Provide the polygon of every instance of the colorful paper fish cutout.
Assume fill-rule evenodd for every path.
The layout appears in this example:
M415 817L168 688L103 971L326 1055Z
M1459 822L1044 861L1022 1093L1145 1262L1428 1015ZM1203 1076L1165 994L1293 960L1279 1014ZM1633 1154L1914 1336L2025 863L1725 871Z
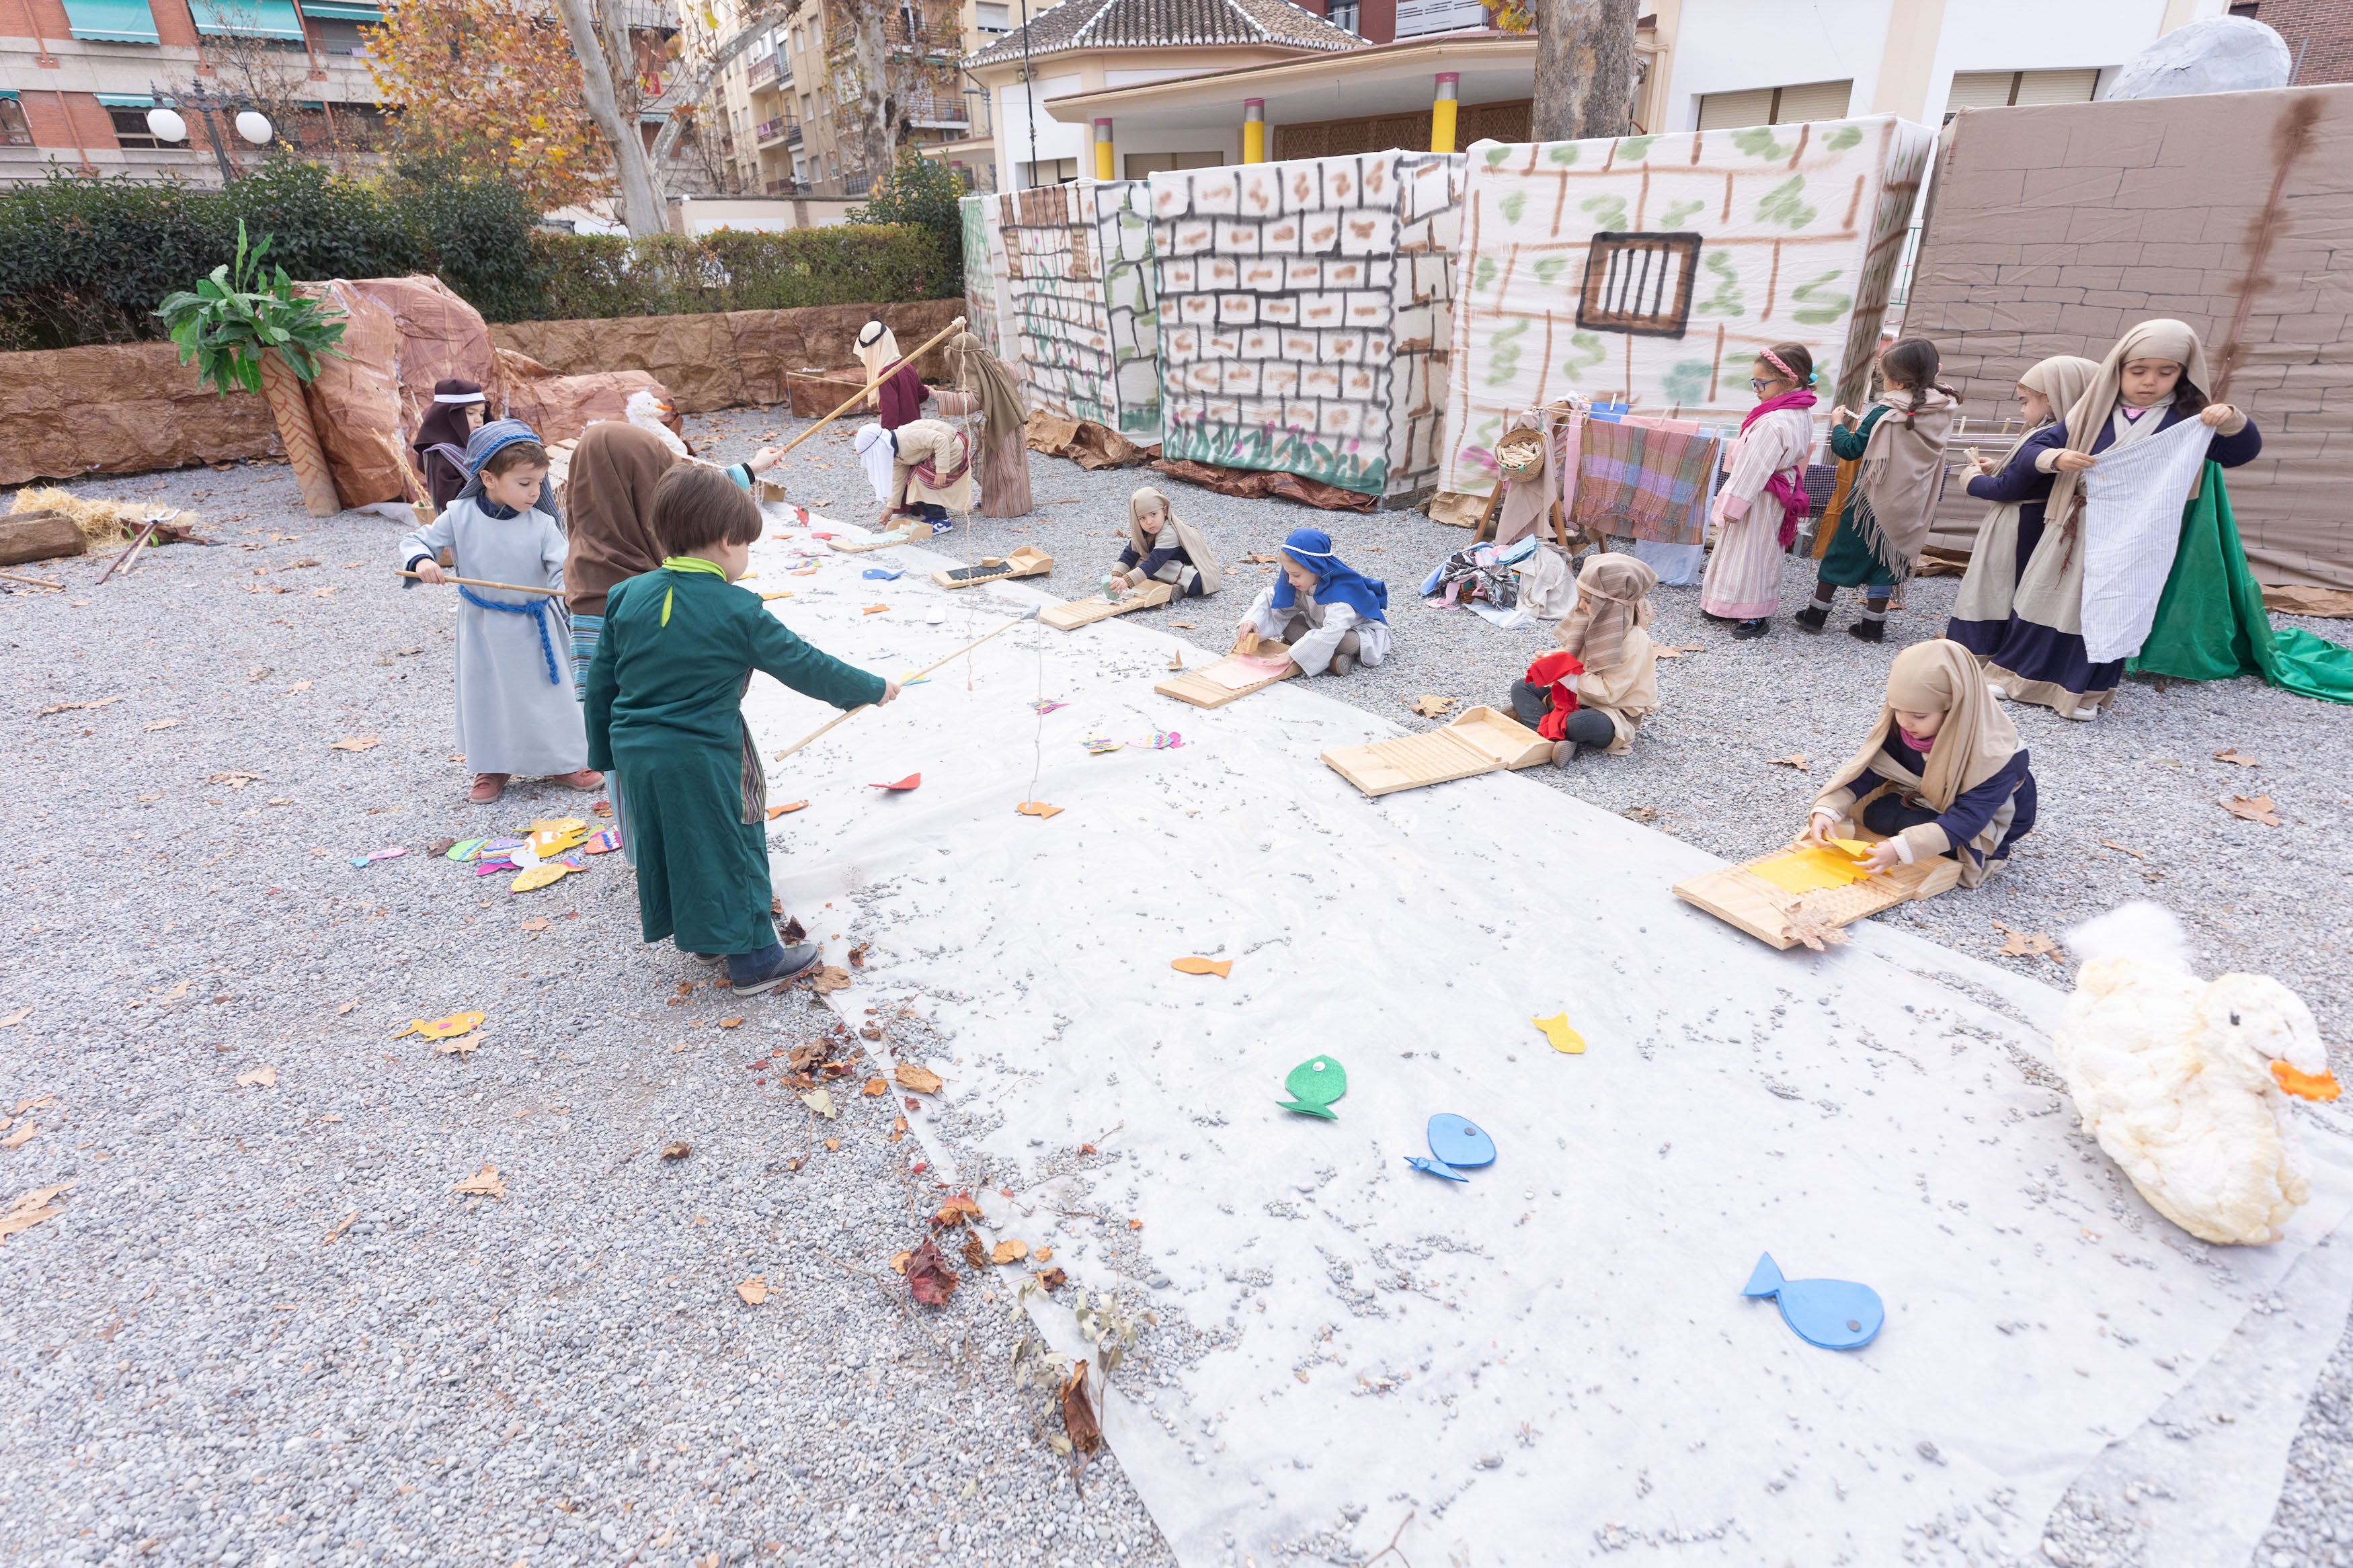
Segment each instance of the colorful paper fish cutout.
M1440 1113L1431 1117L1425 1132L1434 1159L1406 1155L1405 1162L1418 1170L1452 1181L1468 1182L1460 1172L1492 1164L1498 1153L1491 1136L1468 1120L1453 1113Z
M881 613L887 613L890 607L886 605L878 604L865 607L861 612L862 615L870 616Z
M1824 1279L1787 1280L1767 1253L1762 1256L1742 1294L1750 1298L1775 1297L1786 1324L1803 1340L1825 1349L1850 1350L1868 1344L1881 1330L1884 1320L1884 1305L1875 1289L1855 1282Z
M608 827L591 836L582 847L586 853L595 855L608 853L620 848L621 844L617 830Z
M913 790L921 784L921 773L913 773L899 781L892 783L870 784L871 787L891 792L901 792Z
M483 854L501 854L523 844L522 838L512 837L499 837L480 842L479 851Z
M522 868L512 861L501 856L475 862L474 872L478 878L515 871Z
M482 849L488 840L481 838L459 840L446 852L446 858L454 862L464 862L473 859Z
M766 807L766 816L768 820L773 820L779 816L799 811L806 808L809 803L805 800Z
M433 1021L417 1020L390 1037L398 1038L413 1034L427 1039L437 1040L454 1037L470 1032L484 1021L486 1015L480 1012L460 1012Z
M363 856L350 858L350 864L356 868L362 868L373 863L405 857L407 852L404 847L391 846L372 851Z
M1277 1101L1282 1108L1292 1111L1325 1120L1337 1120L1330 1106L1345 1094L1347 1088L1345 1070L1336 1059L1327 1055L1315 1057L1291 1070L1284 1082L1285 1091L1293 1098L1288 1101Z
M1185 743L1181 733L1155 729L1149 742L1136 742L1154 751L1181 748Z
M1041 818L1048 818L1061 812L1064 808L1038 802L1024 802L1017 806L1017 813Z
M580 868L565 859L552 859L525 869L519 874L511 885L510 892L518 894L534 890L550 885Z
M1033 711L1041 717L1068 706L1066 702L1056 700L1041 700L1032 702Z
M761 596L764 602L768 602L794 597L794 591L787 590L778 591L764 592Z
M1185 956L1172 961L1172 968L1181 973L1191 974L1214 974L1221 978L1229 977L1232 961L1213 961L1200 956Z
M1586 1048L1584 1037L1569 1025L1565 1012L1549 1018L1531 1018L1531 1023L1544 1033L1554 1049L1567 1054L1582 1054Z
M533 854L543 862L579 846L586 838L585 824L566 828L550 828L534 831L528 842Z
M577 830L585 830L588 825L585 819L569 817L536 819L531 825L533 833L554 833L558 834Z
M861 578L868 580L888 581L895 580L903 575L903 569L893 570L878 567L870 567L861 572Z
M1124 742L1106 738L1089 738L1083 743L1089 755L1107 754L1124 749Z

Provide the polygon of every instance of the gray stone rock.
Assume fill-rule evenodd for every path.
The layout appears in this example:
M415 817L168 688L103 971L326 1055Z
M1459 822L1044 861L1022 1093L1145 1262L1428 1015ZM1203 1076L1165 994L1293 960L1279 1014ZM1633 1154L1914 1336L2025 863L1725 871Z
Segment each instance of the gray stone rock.
M2287 86L2294 62L2286 43L2274 28L2253 18L2226 16L2198 20L2162 37L2125 63L2105 96L2111 100L2147 99L2274 89Z

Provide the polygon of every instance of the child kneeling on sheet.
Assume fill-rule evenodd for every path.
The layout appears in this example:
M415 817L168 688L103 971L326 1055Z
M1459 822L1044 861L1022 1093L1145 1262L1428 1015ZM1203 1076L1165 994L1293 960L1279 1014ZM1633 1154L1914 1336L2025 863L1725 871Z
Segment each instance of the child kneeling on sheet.
M651 531L668 554L659 569L618 583L607 595L605 627L587 672L585 718L590 755L623 780L628 838L635 845L642 935L649 942L674 937L680 948L712 962L723 957L736 995L767 992L816 963L821 950L812 943L785 949L770 921L771 880L765 840L766 779L739 704L754 668L840 709L895 700L898 683L846 665L804 642L767 611L758 595L733 587L764 526L758 505L723 470L682 464L661 476L651 504Z
M1176 519L1169 502L1160 491L1148 487L1137 489L1130 499L1129 538L1119 557L1120 571L1105 580L1105 595L1115 600L1154 580L1172 584L1176 597L1204 596L1219 591L1222 579L1210 547L1195 528Z
M558 647L568 649L569 632L561 609L566 541L547 479L548 456L532 428L520 421L499 419L475 431L461 457L465 480L457 496L433 522L401 538L397 556L413 577L403 584L442 584L451 575L559 590L558 595L522 594L459 584L456 722L457 747L476 771L469 798L475 805L496 802L512 774L547 777L578 790L598 789L604 778L588 766L578 700L560 669ZM445 572L438 561L444 548L453 554L454 572Z
M1557 650L1539 657L1510 693L1514 715L1554 743L1554 765L1566 766L1584 748L1600 748L1613 754L1627 754L1641 718L1658 710L1655 653L1646 629L1653 612L1646 595L1658 582L1655 571L1638 558L1621 553L1599 553L1588 559L1578 574L1577 607L1557 626Z
M1386 583L1366 577L1338 560L1325 531L1312 528L1293 530L1282 545L1280 574L1272 584L1261 589L1240 621L1241 645L1252 646L1261 637L1288 644L1291 661L1305 674L1346 675L1359 663L1376 668L1386 660L1391 633L1385 617Z
M1873 873L1936 855L1949 855L1961 864L1960 886L1974 888L2002 865L2036 821L2036 784L2015 728L1990 693L1972 653L1956 641L1937 639L1909 646L1893 660L1881 718L1862 748L1838 771L1813 805L1803 840L1821 844L1838 836L1841 820L1858 816L1862 826L1883 838L1863 864Z

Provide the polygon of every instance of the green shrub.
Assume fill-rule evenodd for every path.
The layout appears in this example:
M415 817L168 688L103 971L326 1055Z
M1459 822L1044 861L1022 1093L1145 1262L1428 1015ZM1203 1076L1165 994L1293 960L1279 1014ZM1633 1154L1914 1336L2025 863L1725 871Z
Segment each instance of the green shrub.
M772 233L723 231L693 238L666 236L635 239L537 232L533 244L544 273L543 289L529 317L506 319L596 319L951 298L961 250L944 244L943 236L909 226L844 225Z
M944 161L926 159L912 145L902 145L893 169L866 204L845 214L849 224L903 224L931 234L962 236L961 196L966 192L964 178ZM964 290L961 239L949 251L954 274L944 293L960 296Z

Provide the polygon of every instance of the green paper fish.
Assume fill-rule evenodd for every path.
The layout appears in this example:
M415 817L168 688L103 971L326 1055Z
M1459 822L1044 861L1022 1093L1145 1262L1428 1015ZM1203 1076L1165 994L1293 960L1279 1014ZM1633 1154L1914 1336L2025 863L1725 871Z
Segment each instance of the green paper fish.
M1335 1058L1321 1055L1294 1068L1286 1078L1284 1087L1292 1100L1277 1102L1285 1110L1326 1120L1337 1120L1335 1112L1328 1107L1345 1094L1347 1089L1346 1071Z
M445 853L448 859L458 862L472 860L488 840L481 838L472 838L459 841L449 847Z

